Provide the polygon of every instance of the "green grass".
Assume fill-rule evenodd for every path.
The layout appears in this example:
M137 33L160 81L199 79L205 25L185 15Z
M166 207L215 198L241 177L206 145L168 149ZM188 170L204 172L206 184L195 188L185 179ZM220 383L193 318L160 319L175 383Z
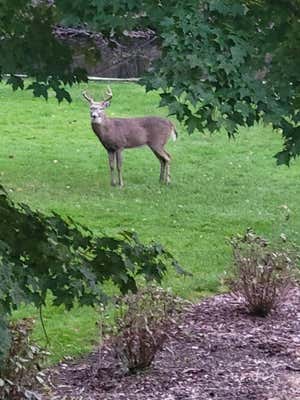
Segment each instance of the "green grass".
M260 126L247 130L243 129L235 140L229 141L226 135L193 134L189 137L184 128L177 124L180 140L167 146L173 157L171 168L172 184L166 188L158 184L160 163L146 147L124 152L124 189L111 188L106 152L90 129L88 106L81 96L81 91L86 85L72 89L73 103L59 105L52 97L48 102L34 98L28 91L12 93L10 88L0 85L0 180L9 191L14 200L26 203L47 213L53 211L69 216L99 233L113 234L124 229L135 229L144 241L159 241L172 252L186 269L193 273L193 277L180 278L170 271L163 285L172 287L176 293L190 299L196 299L203 295L217 292L220 288L220 276L230 264L231 253L227 238L250 227L269 238L277 238L280 233L286 233L287 237L299 242L300 234L300 210L299 161L291 167L276 167L273 155L281 148L280 136L268 128ZM97 312L91 309L76 309L68 313L49 305L45 312L46 325L52 340L53 362L65 355L81 353L88 350L95 339ZM112 84L114 95L108 114L112 116L166 115L166 110L157 108L159 98L157 93L145 94L142 88L134 84ZM102 93L105 85L89 83L88 88L96 97ZM283 204L291 210L290 220L286 221ZM41 341L42 334L39 323L34 335ZM27 309L17 315L32 315L34 310Z

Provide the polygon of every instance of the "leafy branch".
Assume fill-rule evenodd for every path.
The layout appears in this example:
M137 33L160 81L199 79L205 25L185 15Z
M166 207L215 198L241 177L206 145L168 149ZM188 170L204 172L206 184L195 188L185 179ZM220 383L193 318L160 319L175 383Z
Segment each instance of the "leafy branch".
M6 329L6 320L12 310L16 309L23 303L30 303L38 307L45 305L47 295L50 290L53 295L55 305L64 305L68 310L72 307L75 301L80 305L92 305L107 301L108 297L104 292L101 284L110 279L124 294L129 291L136 292L137 288L137 278L141 275L146 281L155 280L160 282L166 271L168 263L173 263L178 268L178 263L173 258L161 245L154 243L147 245L142 244L135 233L129 232L122 232L119 238L106 236L98 237L85 227L77 224L69 218L65 220L56 214L46 216L40 212L31 210L28 206L23 204L16 206L8 197L3 187L0 184L0 344L0 360L6 352L9 344Z

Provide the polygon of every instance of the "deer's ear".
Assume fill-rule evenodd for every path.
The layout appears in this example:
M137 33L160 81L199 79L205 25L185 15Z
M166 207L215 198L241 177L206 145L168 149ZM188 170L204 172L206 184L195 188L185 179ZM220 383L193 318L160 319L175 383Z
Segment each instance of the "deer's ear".
M102 105L103 105L104 108L106 108L110 106L110 102L108 101L103 101Z

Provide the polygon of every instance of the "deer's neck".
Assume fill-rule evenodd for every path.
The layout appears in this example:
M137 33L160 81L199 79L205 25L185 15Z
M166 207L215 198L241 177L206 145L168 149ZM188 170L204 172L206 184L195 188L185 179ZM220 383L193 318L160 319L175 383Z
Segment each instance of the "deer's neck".
M109 118L105 115L103 114L100 121L96 121L91 123L93 131L98 135L103 136L103 134L109 130Z

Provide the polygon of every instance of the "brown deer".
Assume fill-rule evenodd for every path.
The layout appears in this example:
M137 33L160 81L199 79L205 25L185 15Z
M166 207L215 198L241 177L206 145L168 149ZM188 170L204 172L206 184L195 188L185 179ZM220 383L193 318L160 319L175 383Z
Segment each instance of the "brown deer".
M90 104L90 112L92 129L108 153L109 163L111 174L111 185L115 187L115 165L117 165L118 177L118 185L123 187L122 168L122 151L126 148L133 148L145 145L149 146L159 160L161 165L160 174L160 182L168 184L170 181L170 165L171 155L163 148L171 136L175 142L177 137L177 133L173 124L168 119L154 116L135 118L111 118L106 115L105 110L110 104L112 97L112 92L109 87L106 93L106 97L103 101L97 102L86 92L82 93L84 97Z

